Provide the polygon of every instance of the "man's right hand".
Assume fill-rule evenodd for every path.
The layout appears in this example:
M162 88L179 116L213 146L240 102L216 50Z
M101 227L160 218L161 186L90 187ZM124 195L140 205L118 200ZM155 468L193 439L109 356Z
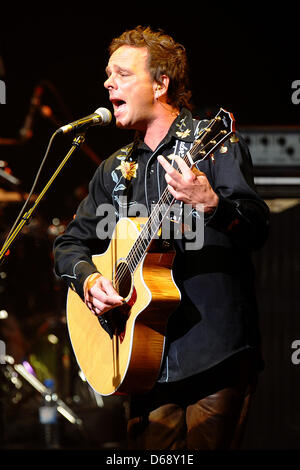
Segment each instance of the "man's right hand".
M117 292L114 288L111 281L103 276L99 273L94 273L87 277L84 283L84 299L86 304L91 311L97 316L101 315L113 308L122 305L124 300Z

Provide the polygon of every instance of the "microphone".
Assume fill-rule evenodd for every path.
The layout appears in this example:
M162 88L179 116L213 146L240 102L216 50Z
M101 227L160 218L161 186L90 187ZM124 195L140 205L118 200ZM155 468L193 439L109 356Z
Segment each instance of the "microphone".
M74 130L79 131L85 131L88 127L97 125L104 126L109 124L112 118L111 112L105 108L98 108L94 113L87 116L78 120L72 122L59 128L56 133L61 133L65 134L70 132Z
M25 119L23 126L20 130L19 132L22 139L28 139L32 137L33 133L32 129L33 125L34 116L37 109L40 105L41 100L41 96L43 92L44 91L42 86L39 85L35 87L30 103L29 111L28 114Z

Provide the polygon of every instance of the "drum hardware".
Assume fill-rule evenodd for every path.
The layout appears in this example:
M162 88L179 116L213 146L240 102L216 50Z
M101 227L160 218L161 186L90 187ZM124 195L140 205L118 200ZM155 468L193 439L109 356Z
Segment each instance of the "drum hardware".
M7 162L3 160L0 160L0 176L5 182L7 186L19 186L21 183L21 181L13 175L11 170L8 166ZM18 191L13 191L7 190L3 188L0 188L0 202L18 202L23 200L22 192Z
M18 185L20 184L20 180L15 177L11 174L2 169L1 164L1 160L0 163L0 176L4 179L10 183L14 185Z

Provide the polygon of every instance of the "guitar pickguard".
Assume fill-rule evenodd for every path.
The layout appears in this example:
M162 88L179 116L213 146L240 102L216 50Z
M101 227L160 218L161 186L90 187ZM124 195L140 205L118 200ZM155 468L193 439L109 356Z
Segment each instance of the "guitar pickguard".
M130 315L130 311L132 307L135 303L137 298L136 288L133 286L130 297L121 307L117 307L106 313L98 317L99 322L101 326L109 335L112 340L114 335L118 336L121 342L122 342L126 333L126 324L128 319Z

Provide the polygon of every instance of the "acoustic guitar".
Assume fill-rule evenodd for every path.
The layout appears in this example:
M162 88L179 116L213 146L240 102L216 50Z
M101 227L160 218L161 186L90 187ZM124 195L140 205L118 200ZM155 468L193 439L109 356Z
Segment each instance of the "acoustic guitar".
M170 316L178 306L180 301L180 292L172 278L172 269L175 253L170 247L163 249L163 244L157 244L157 235L175 200L166 187L148 218L121 218L116 225L107 252L92 257L97 268L106 278L111 279L115 289L125 300L124 305L113 309L98 317L91 312L75 291L69 288L67 299L67 322L71 343L79 366L91 387L100 395L125 394L143 392L152 388L157 379L163 358L167 323ZM191 169L198 161L213 157L213 153L235 130L235 122L232 114L221 108L218 113L199 134L192 147L183 159Z

